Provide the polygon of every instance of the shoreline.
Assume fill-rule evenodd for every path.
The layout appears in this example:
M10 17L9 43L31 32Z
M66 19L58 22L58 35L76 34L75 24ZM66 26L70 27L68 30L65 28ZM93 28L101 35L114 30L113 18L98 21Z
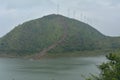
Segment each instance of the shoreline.
M48 53L40 58L40 59L49 58L53 58L66 57L90 57L101 56L105 56L110 53L115 51L109 50L105 51L101 50L95 50L93 51L77 51L71 52L57 53ZM8 53L10 54L0 54L0 58L21 58L28 59L32 59L32 57L36 54L26 55L21 56L16 54L12 54Z

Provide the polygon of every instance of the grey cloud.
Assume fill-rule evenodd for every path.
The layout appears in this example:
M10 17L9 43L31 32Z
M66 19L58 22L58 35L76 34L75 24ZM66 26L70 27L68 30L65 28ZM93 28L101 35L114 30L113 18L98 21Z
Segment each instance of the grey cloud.
M40 7L44 7L42 6L47 7L51 6L51 7L55 5L54 2L53 2L50 0L11 0L13 1L9 0L3 0L1 1L0 2L1 3L3 3L6 7L6 8L10 9L13 8L17 9L15 8L20 9L31 8L39 6Z
M0 36L1 36L8 32L15 26L19 24L24 22L25 21L41 17L41 16L49 14L56 13L57 4L61 5L60 6L60 13L63 15L67 15L67 10L70 9L70 16L68 17L73 17L73 12L74 11L76 11L76 17L74 17L80 20L82 20L78 17L80 17L81 13L86 16L88 17L86 18L90 17L89 21L90 20L92 20L93 26L94 27L99 30L103 33L107 35L119 35L120 33L119 28L120 22L119 24L120 19L120 15L119 17L120 11L120 0L0 0Z
M107 0L110 4L110 6L116 6L120 5L120 0Z

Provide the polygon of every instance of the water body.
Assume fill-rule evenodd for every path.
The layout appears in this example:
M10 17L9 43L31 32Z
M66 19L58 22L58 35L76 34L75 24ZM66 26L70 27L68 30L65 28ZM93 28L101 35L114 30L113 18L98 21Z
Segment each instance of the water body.
M48 59L44 59L36 61L24 59L16 59L4 58L0 58L0 80L84 80L83 78L83 74L85 76L89 75L89 73L98 74L99 72L98 68L95 66L100 64L105 61L106 61L106 58L102 56L98 57L85 57L69 58L58 58Z

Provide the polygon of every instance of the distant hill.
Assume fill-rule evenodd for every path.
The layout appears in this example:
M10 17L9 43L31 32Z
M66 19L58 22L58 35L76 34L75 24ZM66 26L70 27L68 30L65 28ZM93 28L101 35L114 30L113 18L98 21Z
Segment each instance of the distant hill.
M66 17L65 16L52 14L53 15L44 16L44 17L29 21L17 26L11 31L3 37L1 38L0 39L0 54L12 54L25 55L39 53L39 54L48 53L61 53L79 51L84 51L101 50L116 49L120 48L120 38L118 37L109 37L102 34L98 31L89 25L85 23L81 22L77 20Z

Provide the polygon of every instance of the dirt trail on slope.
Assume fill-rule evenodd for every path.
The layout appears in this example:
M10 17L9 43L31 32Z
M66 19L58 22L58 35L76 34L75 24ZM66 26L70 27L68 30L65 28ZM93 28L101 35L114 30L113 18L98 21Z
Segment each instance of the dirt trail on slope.
M58 45L60 44L66 39L67 35L68 26L64 19L60 19L61 24L60 22L61 26L62 24L63 29L63 33L60 39L60 40L57 41L53 44L46 48L45 48L39 53L34 56L33 59L39 59L43 56L47 54L47 52L51 50L52 49L53 49Z

